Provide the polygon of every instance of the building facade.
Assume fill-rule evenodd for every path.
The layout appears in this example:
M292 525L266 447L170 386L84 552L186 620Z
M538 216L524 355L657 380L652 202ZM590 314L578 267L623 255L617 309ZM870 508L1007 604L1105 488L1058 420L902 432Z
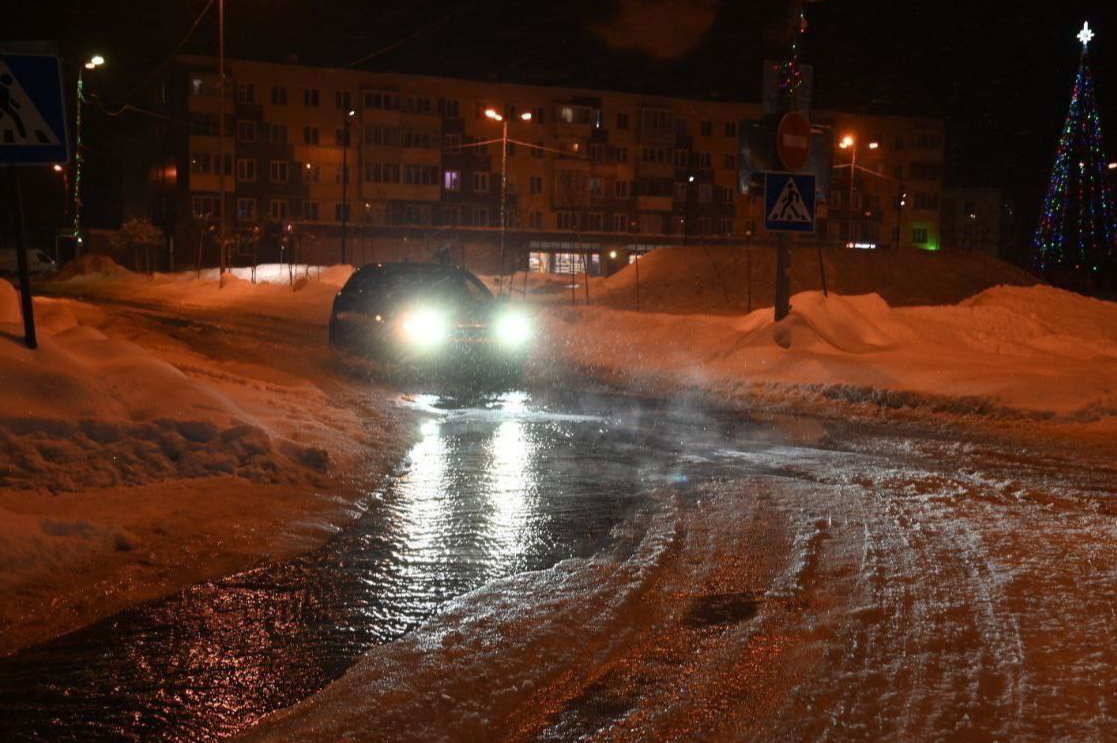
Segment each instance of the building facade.
M343 228L348 262L448 259L495 271L504 253L506 266L558 272L609 272L627 263L631 255L666 245L705 244L766 244L762 195L740 193L740 122L761 118L759 105L242 61L227 61L225 139L219 138L217 66L213 58L181 56L159 90L158 154L149 170L150 218L174 236L180 261L216 262L215 225L223 208L235 260L282 258L285 250L298 251L298 260L340 261ZM943 129L941 121L815 112L813 122L835 139L854 136L855 147L835 150L832 189L819 207L819 227L812 239L828 243L935 249L939 241ZM221 169L225 175L225 204L219 198Z
M970 252L981 252L997 257L1011 252L1011 244L1015 231L1015 208L999 188L952 188L944 191L942 212L943 244L948 249Z

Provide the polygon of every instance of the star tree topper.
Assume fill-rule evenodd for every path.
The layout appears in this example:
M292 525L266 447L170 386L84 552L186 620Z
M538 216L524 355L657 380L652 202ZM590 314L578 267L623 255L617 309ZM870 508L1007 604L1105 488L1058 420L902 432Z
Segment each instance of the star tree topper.
M1087 21L1077 36L1077 37L1082 43L1084 50L1088 47L1089 42L1094 38L1094 32L1090 29Z

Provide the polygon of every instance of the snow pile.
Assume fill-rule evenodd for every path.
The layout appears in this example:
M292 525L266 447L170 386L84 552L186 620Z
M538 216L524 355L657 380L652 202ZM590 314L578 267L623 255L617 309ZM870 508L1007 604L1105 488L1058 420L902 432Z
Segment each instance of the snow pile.
M951 307L892 307L877 294L847 297L808 292L794 296L792 315L777 325L769 307L740 317L626 312L597 307L557 308L544 313L555 369L571 364L591 374L625 384L667 389L676 384L776 407L816 407L823 400L896 408L927 407L945 412L991 414L1084 423L1117 421L1117 305L1045 286L992 288Z
M60 302L36 300L40 349L31 352L22 342L22 327L11 323L0 324L0 488L63 490L138 484L162 479L230 474L261 482L279 481L286 459L321 467L320 455L295 445L274 442L264 429L228 398L129 341L111 339L92 326L81 325ZM11 297L5 291L0 297L5 316L10 316Z
M638 266L630 265L614 275L590 284L591 301L618 309L635 309L638 293L641 311L676 313L732 314L774 304L775 251L769 248L695 247L658 249L641 258ZM981 254L915 251L877 251L830 249L822 251L830 292L848 296L877 293L892 307L957 303L982 291L1003 284L1029 286L1038 282L1015 266ZM821 290L818 249L800 248L793 251L792 286L794 292Z
M127 274L132 273L118 264L110 256L98 254L86 254L68 262L56 274L55 280L67 280L79 276L99 275L104 276Z
M22 316L19 295L10 283L0 279L0 324L14 324L22 322Z
M115 300L128 303L174 305L223 313L229 311L263 317L284 319L301 324L323 325L327 323L334 296L355 270L350 266L317 267L280 264L264 264L256 268L254 284L252 268L229 269L220 284L216 268L148 276L130 273L76 275L48 284L46 290L57 295Z

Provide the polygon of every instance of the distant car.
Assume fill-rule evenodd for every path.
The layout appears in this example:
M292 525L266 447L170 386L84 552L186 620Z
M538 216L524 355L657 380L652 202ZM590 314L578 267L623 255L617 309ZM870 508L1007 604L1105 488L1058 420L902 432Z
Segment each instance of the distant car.
M38 275L52 271L57 268L55 261L43 251L38 249L27 249L28 270L31 275ZM17 251L13 248L8 249L0 249L0 275L14 275L18 273L18 262Z
M367 265L356 271L335 297L329 325L329 343L336 348L364 356L396 370L470 378L474 380L505 379L521 372L533 336L529 314L505 300L497 300L478 278L466 270L437 264L386 263Z

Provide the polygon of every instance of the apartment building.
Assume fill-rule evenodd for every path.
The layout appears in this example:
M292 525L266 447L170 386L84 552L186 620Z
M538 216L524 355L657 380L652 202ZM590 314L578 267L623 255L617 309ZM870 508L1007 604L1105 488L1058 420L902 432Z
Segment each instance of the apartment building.
M953 188L943 191L942 218L943 246L947 249L969 252L981 252L997 257L1010 252L1015 231L1015 207L999 188Z
M202 262L215 262L215 224L224 207L227 230L235 239L234 258L279 259L279 251L297 249L304 259L339 261L343 228L349 261L453 259L485 271L497 269L503 249L507 265L555 272L611 272L639 253L670 244L765 244L762 194L739 189L740 122L761 118L760 105L714 100L694 100L579 89L532 86L234 60L227 62L225 139L219 138L218 68L211 57L180 56L163 82L157 103L168 118L156 122L159 155L150 170L153 220L175 237L179 256L197 254ZM815 113L814 121L837 140L848 135L863 143L851 188L841 149L835 151L832 187L820 209L815 239L827 243L934 249L938 243L943 138L941 121ZM225 170L225 204L219 201L221 171Z

